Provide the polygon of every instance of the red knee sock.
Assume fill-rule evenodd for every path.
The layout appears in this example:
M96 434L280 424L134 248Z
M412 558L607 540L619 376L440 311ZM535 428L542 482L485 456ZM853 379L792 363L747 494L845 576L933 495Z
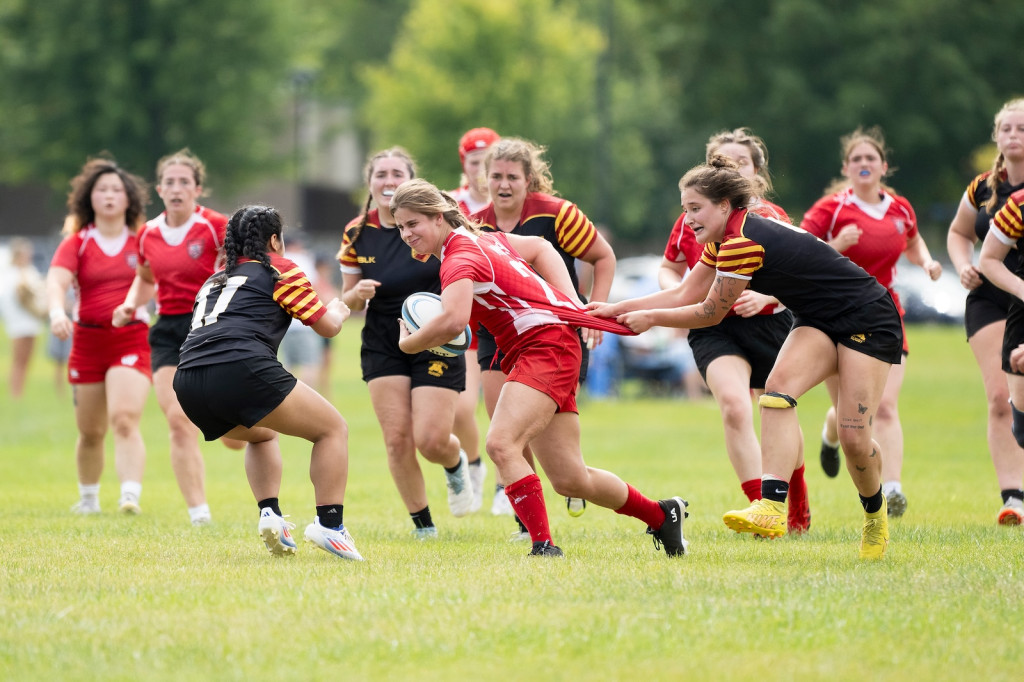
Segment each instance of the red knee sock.
M804 477L805 465L801 465L796 471L795 469L789 482L789 487L788 500L791 507L800 508L806 504L807 500L807 485Z
M659 529L665 521L665 513L658 502L646 497L633 487L627 483L628 496L626 502L616 513L633 517L642 521L652 528Z
M749 501L752 502L761 499L761 478L741 482L741 486L745 495L747 496Z
M533 542L551 541L548 517L544 500L541 482L537 474L531 474L516 482L506 485L504 490L517 516L530 533Z

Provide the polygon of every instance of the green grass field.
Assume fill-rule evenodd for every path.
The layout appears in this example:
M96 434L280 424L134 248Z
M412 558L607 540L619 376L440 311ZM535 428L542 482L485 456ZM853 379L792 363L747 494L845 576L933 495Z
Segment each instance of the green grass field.
M818 436L827 398L820 386L801 400L813 521L809 535L767 542L732 533L721 523L721 514L746 504L724 452L719 414L713 402L638 399L580 404L587 463L614 471L653 497L682 496L690 501L690 554L675 561L656 551L640 523L593 506L578 520L565 514L564 501L547 491L554 536L568 557L563 561L529 559L526 546L506 542L514 522L486 512L455 520L446 509L442 471L428 468L428 486L440 541L420 544L410 536L411 525L386 469L381 437L358 371L358 322L336 339L334 401L350 424L350 475L345 520L367 562L342 562L309 545L285 560L270 557L256 533L257 511L246 483L240 453L205 444L208 496L216 522L207 528L192 528L169 466L165 423L152 397L143 422L149 456L140 518L116 514L118 487L111 454L103 477L102 516L76 519L67 509L77 499L70 397L56 398L46 357L37 354L27 395L17 404L6 397L7 345L0 340L2 371L0 489L4 512L0 541L0 680L451 680L455 679L700 680L1004 680L1019 679L1024 657L1024 635L1018 632L1024 545L1021 529L997 527L998 489L985 442L985 403L979 375L960 328L911 328L911 357L901 405L906 441L904 488L910 503L905 517L892 523L889 555L880 563L857 560L861 511L849 476L827 479L817 463ZM284 510L302 531L314 513L306 443L285 438Z

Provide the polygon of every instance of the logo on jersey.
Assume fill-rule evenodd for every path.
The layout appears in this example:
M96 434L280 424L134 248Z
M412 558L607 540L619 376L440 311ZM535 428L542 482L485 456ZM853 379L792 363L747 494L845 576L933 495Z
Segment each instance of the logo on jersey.
M138 260L138 253L127 253L126 256L126 262L129 267L133 270L137 268Z
M374 264L376 261L374 256L357 256L357 262L361 264Z
M895 219L894 222L896 229L899 234L903 234L905 231L905 221L901 219Z
M197 239L195 240L190 240L187 244L187 253L194 260L199 258L203 252L203 242Z
M866 339L865 334L855 334L850 337L850 341L851 340L857 343L863 343Z
M123 366L133 367L137 362L140 357L136 354L129 354L121 357L120 362Z
M434 377L442 377L445 371L448 367L448 363L438 360L429 362L427 370L428 374Z

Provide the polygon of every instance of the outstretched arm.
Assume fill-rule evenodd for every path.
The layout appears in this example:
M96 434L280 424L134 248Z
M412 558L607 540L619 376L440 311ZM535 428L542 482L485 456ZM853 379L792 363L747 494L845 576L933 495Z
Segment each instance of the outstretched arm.
M691 329L713 326L719 323L726 315L735 302L747 287L749 280L718 275L715 279L714 283L703 302L669 309L638 310L634 312L628 312L617 317L617 321L627 326L636 333L640 333L654 326L674 327Z

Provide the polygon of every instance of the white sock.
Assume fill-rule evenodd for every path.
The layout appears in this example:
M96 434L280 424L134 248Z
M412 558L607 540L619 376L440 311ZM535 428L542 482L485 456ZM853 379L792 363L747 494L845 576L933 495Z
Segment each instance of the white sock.
M194 522L197 518L205 519L209 519L211 515L209 507L207 503L203 503L203 504L188 508L190 520Z
M831 447L836 448L840 446L840 442L838 440L834 442L828 439L827 434L827 426L823 426L823 428L821 436L822 442Z
M125 481L121 483L121 496L124 497L128 495L132 496L137 500L141 497L142 483L135 481Z
M81 499L97 500L99 495L100 483L88 485L79 483L79 490Z
M887 497L894 493L902 493L901 485L901 481L888 481L883 483L882 488L883 495Z

